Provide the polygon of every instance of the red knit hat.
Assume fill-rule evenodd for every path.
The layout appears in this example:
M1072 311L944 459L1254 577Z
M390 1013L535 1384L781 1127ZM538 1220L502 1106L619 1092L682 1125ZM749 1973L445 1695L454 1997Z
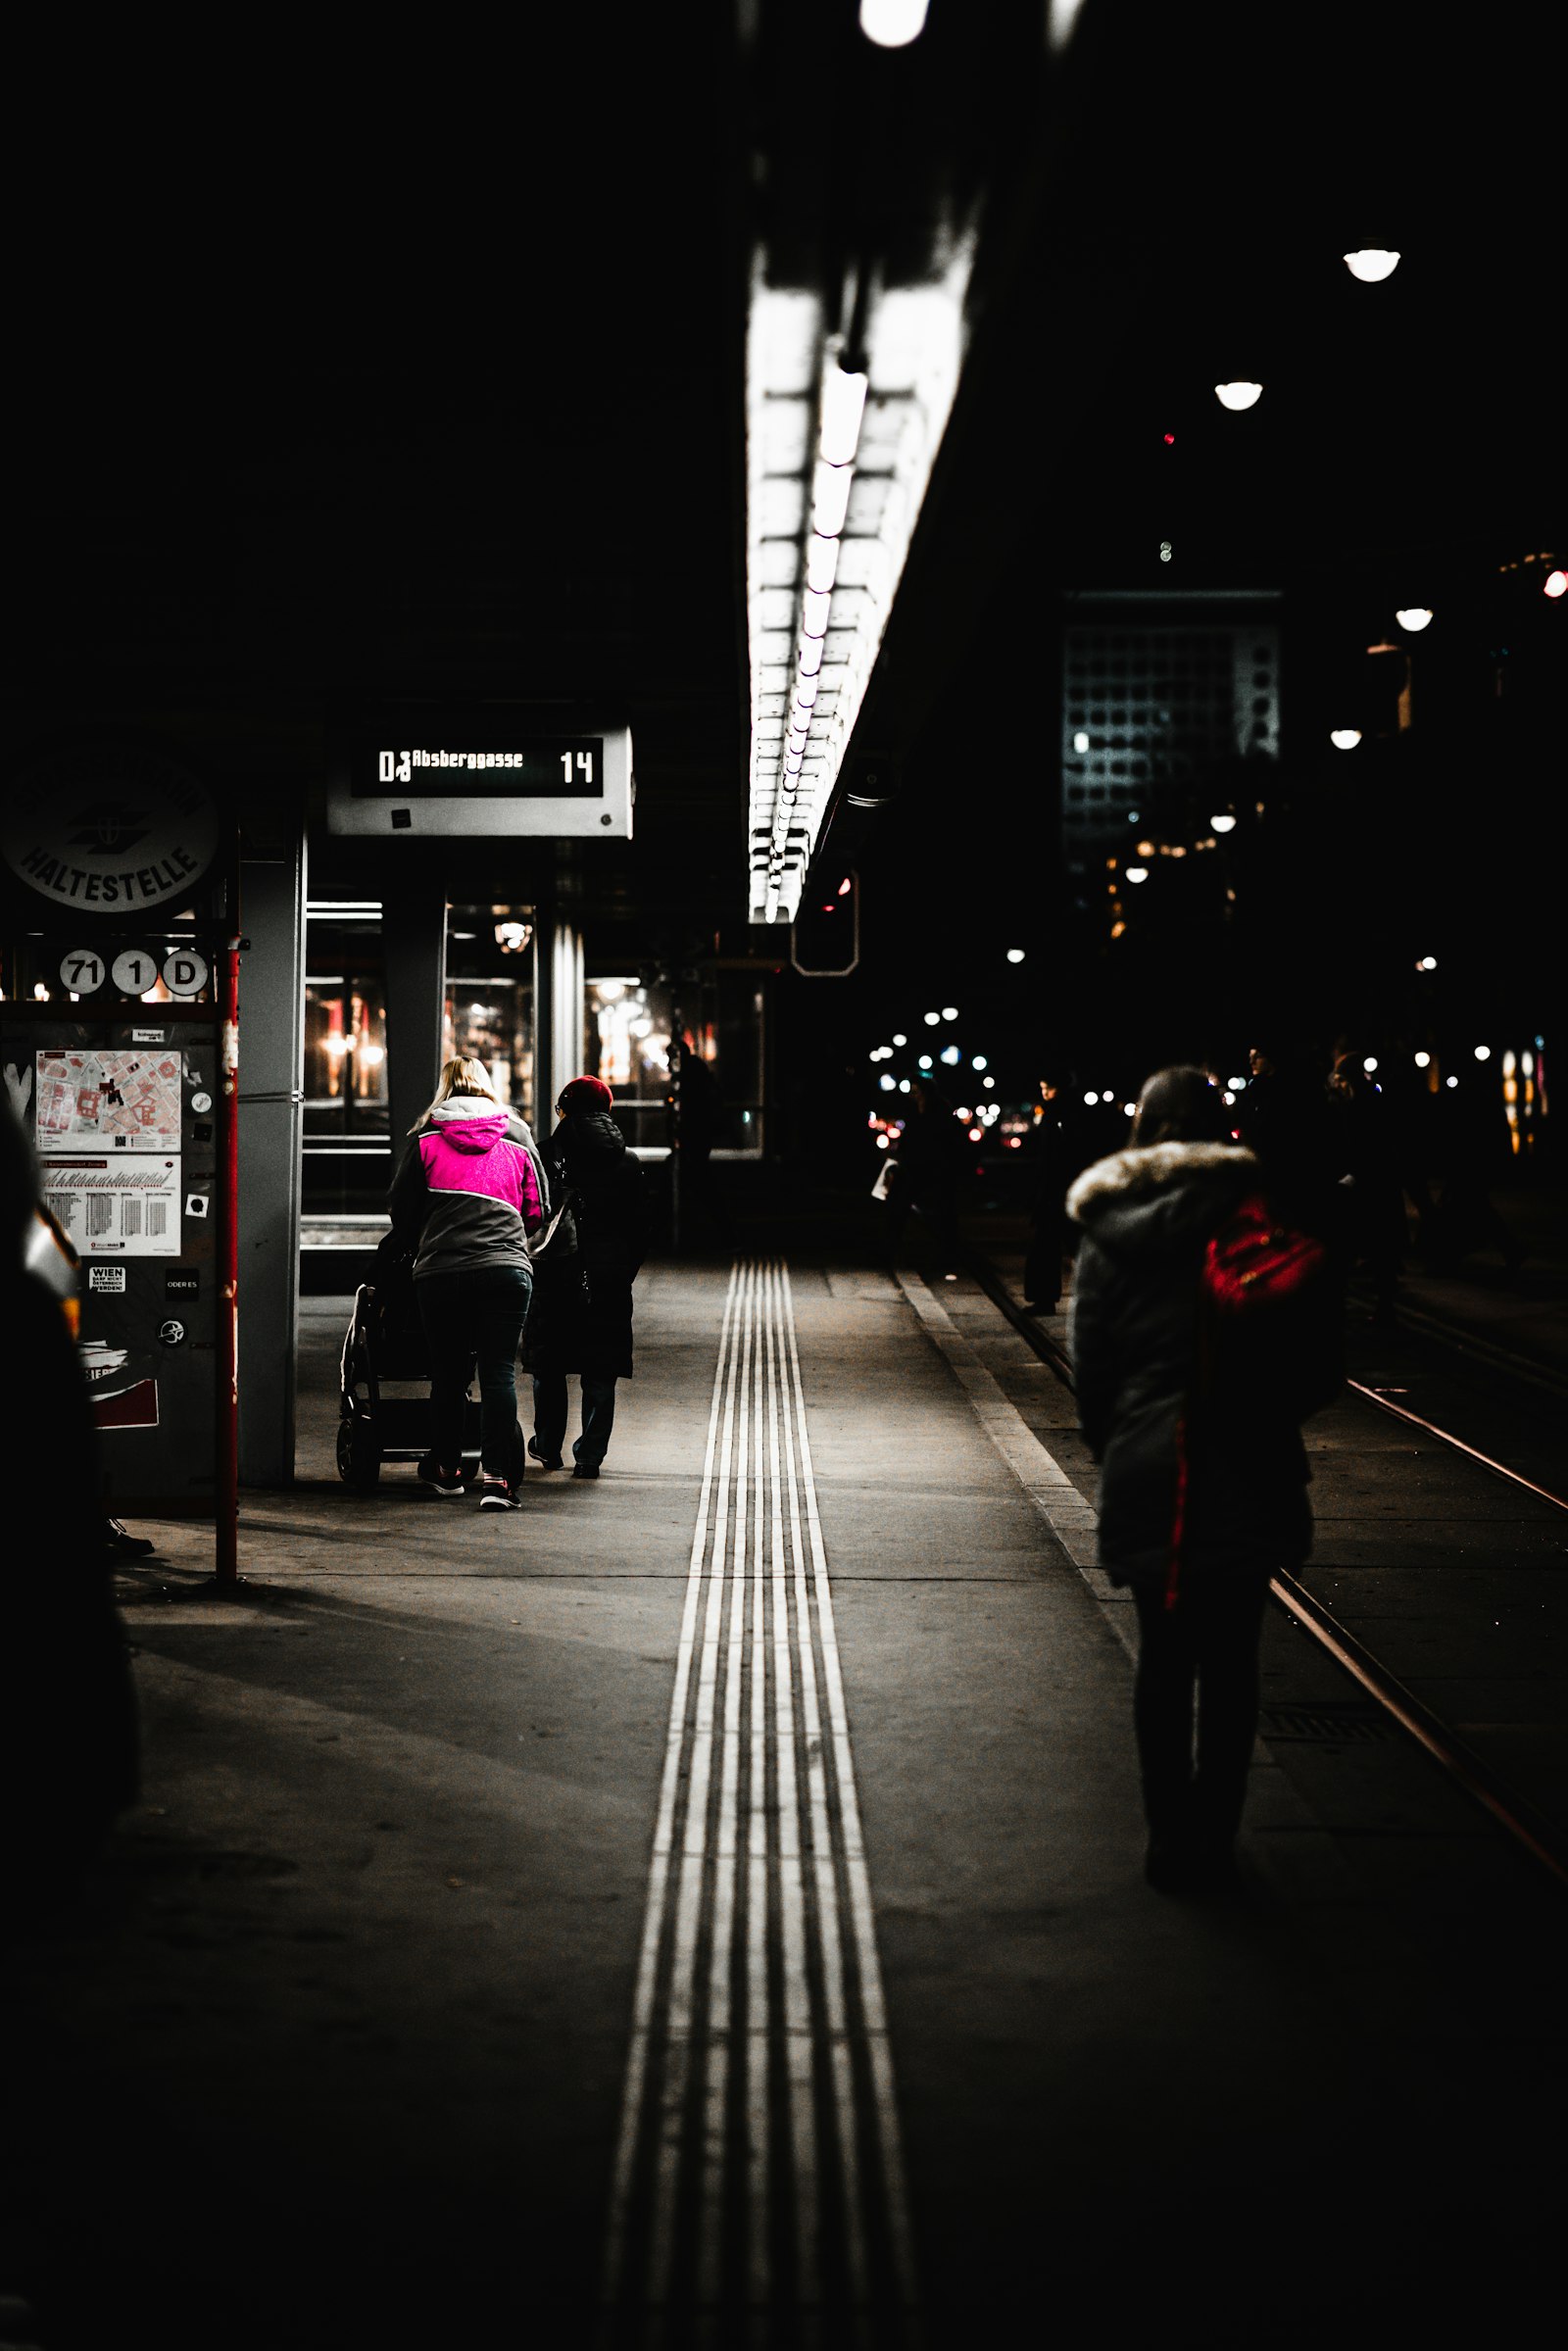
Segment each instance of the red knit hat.
M586 1114L608 1110L613 1102L612 1088L598 1076L584 1075L567 1082L561 1091L558 1107L564 1115Z

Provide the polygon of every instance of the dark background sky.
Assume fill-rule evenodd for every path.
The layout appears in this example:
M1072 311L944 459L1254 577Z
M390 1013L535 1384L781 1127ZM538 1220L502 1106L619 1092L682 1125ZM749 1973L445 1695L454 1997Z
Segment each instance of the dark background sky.
M594 860L588 914L630 952L657 938L744 944L746 726L742 345L747 256L760 234L826 279L858 235L907 258L941 207L980 207L966 373L852 757L891 756L905 789L863 837L836 820L821 856L862 873L863 959L856 982L793 989L782 1034L868 1045L913 994L992 1000L1020 1064L1039 1049L1149 1055L1268 1015L1330 1028L1402 1020L1411 959L1441 933L1446 988L1520 1024L1560 1010L1560 625L1500 567L1560 539L1560 432L1550 344L1559 268L1546 32L1516 14L1456 28L1393 8L1186 11L1088 0L1065 61L1045 55L1042 11L938 1L913 51L869 52L846 4L749 7L332 45L249 27L222 56L145 31L90 44L31 33L11 151L13 737L110 708L162 719L200 707L238 793L312 793L324 707L365 692L606 700L628 712L638 750L638 839ZM1112 966L1065 903L1054 797L1059 626L1075 591L1166 584L1265 586L1282 594L1286 749L1268 843L1254 843L1239 925L1149 918ZM1417 655L1416 727L1341 764L1322 747L1325 714L1395 603L1415 595L1440 612ZM1356 286L1338 255L1363 241L1397 244L1406 258L1384 287ZM1261 376L1260 408L1238 418L1213 401L1217 374ZM1031 949L1023 979L997 963L1011 938Z

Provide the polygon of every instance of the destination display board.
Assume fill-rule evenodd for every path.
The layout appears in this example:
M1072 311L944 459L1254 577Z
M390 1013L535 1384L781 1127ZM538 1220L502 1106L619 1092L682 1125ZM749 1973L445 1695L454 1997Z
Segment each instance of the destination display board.
M337 835L630 837L634 792L629 729L595 722L564 724L560 710L535 714L520 707L487 705L468 710L406 705L390 706L333 733L329 761L327 831Z

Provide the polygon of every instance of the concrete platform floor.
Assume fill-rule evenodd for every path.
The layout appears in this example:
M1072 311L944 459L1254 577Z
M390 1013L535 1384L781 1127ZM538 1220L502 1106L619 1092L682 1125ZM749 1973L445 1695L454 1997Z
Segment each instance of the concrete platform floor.
M161 1558L122 1581L145 1734L145 1788L69 1913L16 1921L4 1952L6 2110L0 2331L54 2351L231 2345L991 2344L1159 2338L1199 2344L1521 2336L1557 2267L1568 1907L1421 1764L1348 1740L1327 1759L1259 1746L1237 1902L1170 1902L1145 1887L1122 1604L1080 1566L1090 1486L1041 1471L1057 1403L1022 1419L962 1374L965 1334L1023 1350L973 1284L879 1270L807 1239L745 1329L727 1263L654 1262L638 1286L638 1361L600 1483L531 1473L517 1515L436 1501L401 1467L360 1498L335 1476L333 1376L348 1301L305 1301L299 1482L242 1497L242 1594L209 1598L210 1529L160 1527ZM1279 1712L1336 1703L1334 1678L1275 1625L1267 1695ZM620 2215L616 2298L602 2310L607 2222Z

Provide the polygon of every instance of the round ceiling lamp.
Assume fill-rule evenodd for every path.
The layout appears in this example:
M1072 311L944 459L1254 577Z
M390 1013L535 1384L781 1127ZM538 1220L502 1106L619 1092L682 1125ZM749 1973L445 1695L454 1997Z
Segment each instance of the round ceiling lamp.
M869 42L885 48L898 48L910 44L923 30L929 0L860 0L859 27Z
M1353 276L1362 282L1371 283L1381 282L1391 275L1401 258L1397 251L1383 249L1359 249L1343 254L1342 258Z
M1261 396L1263 386L1256 381L1238 380L1224 383L1216 383L1214 387L1215 395L1226 409L1235 412L1242 412L1252 408Z
M1348 751L1356 747L1362 739L1360 730L1353 728L1337 728L1330 731L1330 739L1333 746L1340 751Z
M1435 616L1429 608L1398 608L1395 616L1399 628L1407 634L1419 633L1429 626Z

